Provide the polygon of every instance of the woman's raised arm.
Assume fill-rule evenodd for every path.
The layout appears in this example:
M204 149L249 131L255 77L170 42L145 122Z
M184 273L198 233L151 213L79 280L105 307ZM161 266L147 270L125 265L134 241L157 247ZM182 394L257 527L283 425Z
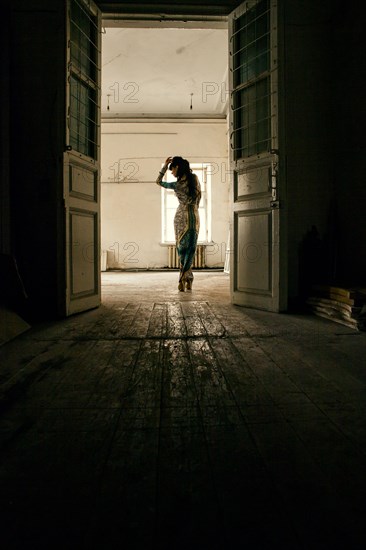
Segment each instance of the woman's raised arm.
M176 182L164 182L163 179L164 176L172 159L172 157L168 157L165 162L165 163L163 167L159 172L159 174L156 180L156 184L168 189L175 189L176 185Z

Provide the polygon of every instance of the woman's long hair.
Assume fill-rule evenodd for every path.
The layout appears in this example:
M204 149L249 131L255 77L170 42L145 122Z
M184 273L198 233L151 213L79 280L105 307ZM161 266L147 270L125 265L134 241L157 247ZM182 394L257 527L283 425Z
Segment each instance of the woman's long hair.
M177 177L179 179L186 175L188 183L189 196L195 200L197 196L197 189L195 183L195 177L190 167L188 160L178 156L173 157L173 158L169 168L173 168L171 167L178 166Z

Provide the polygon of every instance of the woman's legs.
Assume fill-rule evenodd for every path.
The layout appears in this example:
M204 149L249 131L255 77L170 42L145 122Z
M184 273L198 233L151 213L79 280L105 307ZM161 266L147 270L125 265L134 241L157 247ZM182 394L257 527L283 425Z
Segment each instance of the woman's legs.
M186 284L187 290L191 290L194 276L191 268L193 261L196 249L197 241L197 233L192 231L185 234L183 238L178 245L177 249L180 261L179 291L180 290L184 291L184 286Z
M188 204L184 219L184 226L183 235L180 239L181 233L182 213L178 208L174 221L176 240L177 238L177 250L180 262L180 272L178 289L184 291L186 285L187 289L191 291L193 279L192 266L197 244L199 228L199 222L198 209L191 205Z

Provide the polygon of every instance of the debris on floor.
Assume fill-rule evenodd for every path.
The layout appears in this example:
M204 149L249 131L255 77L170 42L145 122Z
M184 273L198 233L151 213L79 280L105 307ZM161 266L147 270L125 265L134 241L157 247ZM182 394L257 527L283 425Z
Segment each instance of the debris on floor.
M366 288L352 288L323 285L312 285L311 294L306 303L314 314L357 330L366 330Z
M12 255L0 253L0 346L22 333L31 327L22 317L22 312L27 299L27 295L18 268L16 260Z
M22 333L30 328L30 325L15 312L8 309L0 305L0 346L4 344Z

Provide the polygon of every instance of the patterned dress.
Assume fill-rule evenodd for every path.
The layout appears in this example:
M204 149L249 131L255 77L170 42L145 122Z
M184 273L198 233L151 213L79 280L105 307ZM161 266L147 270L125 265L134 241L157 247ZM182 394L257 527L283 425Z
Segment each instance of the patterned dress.
M180 262L180 273L179 282L184 282L193 281L192 265L197 244L200 222L198 209L201 197L201 190L200 183L196 175L193 174L196 191L196 197L192 198L189 194L188 180L185 175L180 178L175 182L164 182L163 179L166 169L162 169L156 181L157 184L167 189L173 189L178 199L179 203L174 219L174 225L176 244Z

